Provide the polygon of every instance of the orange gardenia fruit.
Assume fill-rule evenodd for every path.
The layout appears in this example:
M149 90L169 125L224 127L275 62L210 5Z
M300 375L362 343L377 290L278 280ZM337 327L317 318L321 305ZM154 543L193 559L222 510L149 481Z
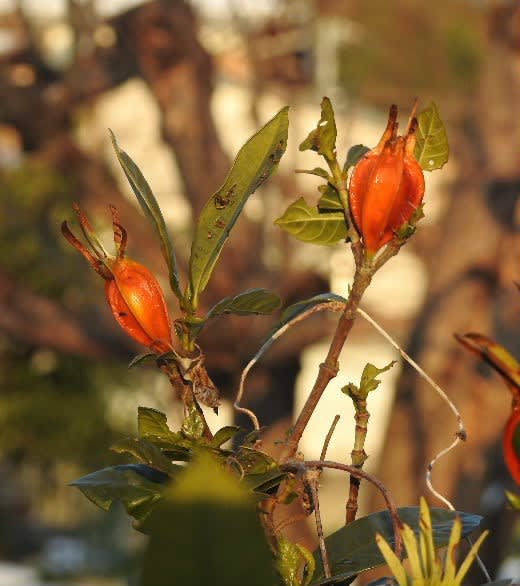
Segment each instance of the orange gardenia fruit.
M520 406L513 409L506 425L503 437L503 450L506 464L513 478L518 485L520 485Z
M157 353L165 353L172 349L172 326L163 292L156 278L144 265L125 257L127 234L125 229L120 224L116 209L111 206L115 242L117 253L115 257L107 253L95 233L85 213L75 203L74 208L79 218L80 226L90 249L77 239L70 230L66 222L62 223L62 232L66 239L81 253L96 272L106 280L105 291L109 306L117 322L130 337Z
M118 258L109 266L114 279L107 280L105 287L106 297L114 317L127 334L140 343L159 353L164 353L170 351L172 344L171 323L162 289L154 275L142 264L127 258Z
M412 116L405 136L398 136L397 106L392 105L389 114L388 124L377 146L366 154L356 165L351 177L349 189L350 212L369 254L373 255L383 246L393 239L397 231L410 221L423 199L425 187L423 170L415 158L414 154L417 119Z

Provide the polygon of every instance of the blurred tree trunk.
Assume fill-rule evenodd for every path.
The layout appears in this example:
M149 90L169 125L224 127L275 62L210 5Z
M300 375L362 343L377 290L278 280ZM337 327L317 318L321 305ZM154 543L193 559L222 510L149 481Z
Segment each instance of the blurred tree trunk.
M492 336L518 354L520 349L518 338L520 300L512 281L518 278L518 228L517 203L520 192L520 119L517 112L520 99L519 51L520 9L515 1L498 5L489 14L489 39L478 98L474 110L461 113L458 130L451 132L452 155L457 165L457 178L451 188L450 203L441 224L440 236L429 252L430 291L424 307L414 325L407 350L450 396L461 411L468 434L468 442L438 462L433 471L434 486L460 509L490 514L479 501L492 468L496 479L508 480L497 448L510 405L508 392L499 380L484 369L453 340L452 334L476 331ZM406 365L399 383L380 474L402 505L416 504L420 494L430 496L424 483L427 465L434 455L453 441L457 427L455 418L433 390ZM500 539L498 534L483 549L491 570L495 570L500 554Z

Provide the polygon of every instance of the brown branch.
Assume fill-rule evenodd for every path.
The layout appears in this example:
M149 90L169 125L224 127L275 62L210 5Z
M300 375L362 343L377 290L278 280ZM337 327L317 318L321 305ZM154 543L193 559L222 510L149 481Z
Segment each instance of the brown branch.
M306 461L290 460L281 466L281 470L296 473L305 474L309 468L321 469L325 468L339 470L350 474L358 478L366 480L374 485L380 491L384 498L391 517L394 530L395 544L395 553L400 558L402 551L402 542L401 531L403 525L398 513L397 507L391 494L387 488L379 479L368 473L353 466L331 461L316 461L312 460Z

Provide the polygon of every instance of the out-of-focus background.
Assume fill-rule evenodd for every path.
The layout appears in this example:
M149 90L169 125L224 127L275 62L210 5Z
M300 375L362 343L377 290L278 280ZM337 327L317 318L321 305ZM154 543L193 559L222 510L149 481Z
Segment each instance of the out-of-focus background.
M135 559L143 543L120 510L103 514L67 483L87 472L122 460L107 449L115 439L134 433L138 404L164 409L174 422L177 410L166 382L149 369L126 369L138 349L119 331L103 301L102 283L60 236L60 221L71 218L71 201L78 201L110 239L108 203L116 204L129 234L129 253L163 276L165 271L153 233L134 202L113 155L107 131L109 126L142 169L160 202L185 268L193 222L208 196L219 187L239 146L283 105L291 105L290 143L277 175L250 200L203 300L207 307L223 297L257 285L274 289L289 303L329 290L344 294L353 271L347 247L319 248L293 241L272 224L290 202L302 195L310 202L318 200L317 180L293 170L317 166L313 153L298 153L298 145L317 122L322 95L333 99L340 134L339 153L358 142L374 146L383 130L389 104L399 104L404 122L416 96L424 108L434 99L447 126L451 149L450 164L427 178L426 215L416 235L377 277L363 305L441 385L461 409L469 440L435 467L434 485L460 509L483 514L494 535L481 551L492 574L519 578L520 526L504 500L504 489L514 489L501 456L500 438L511 400L498 378L457 346L451 334L478 331L492 336L520 357L520 298L513 281L520 280L519 236L520 154L520 8L518 1L438 0L434 4L409 0L158 0L147 2L124 0L0 0L0 585L33 586L40 583L125 585L135 574ZM458 426L450 411L410 368L401 364L385 375L380 389L370 397L369 469L381 476L401 505L413 505L425 493L425 467L436 452L451 443ZM319 315L295 328L271 350L249 378L246 401L269 429L267 443L274 450L306 395L331 335L334 320ZM331 457L348 461L354 426L347 399L337 389L357 380L366 361L382 366L398 355L368 323L358 322L344 355L338 384L331 386L304 439L303 450L316 456L335 412L343 416L331 448ZM269 318L220 318L201 338L209 370L227 400L235 393L239 374L272 324ZM327 531L341 526L348 487L345 479L326 474L322 505ZM383 508L376 494L363 488L363 511ZM311 544L314 536L301 524L291 528ZM233 419L227 402L218 423Z

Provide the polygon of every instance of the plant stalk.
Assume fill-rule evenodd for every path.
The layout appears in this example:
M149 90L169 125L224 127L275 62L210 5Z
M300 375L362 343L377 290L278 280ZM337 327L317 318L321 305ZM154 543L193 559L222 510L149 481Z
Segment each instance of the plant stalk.
M355 408L355 433L354 446L351 452L351 462L353 466L360 470L363 468L364 463L368 457L364 449L368 426L368 422L370 415L367 409L367 403L366 399L352 397ZM358 508L358 495L361 480L351 475L350 474L349 489L349 496L346 505L346 518L345 523L348 524L355 520Z

